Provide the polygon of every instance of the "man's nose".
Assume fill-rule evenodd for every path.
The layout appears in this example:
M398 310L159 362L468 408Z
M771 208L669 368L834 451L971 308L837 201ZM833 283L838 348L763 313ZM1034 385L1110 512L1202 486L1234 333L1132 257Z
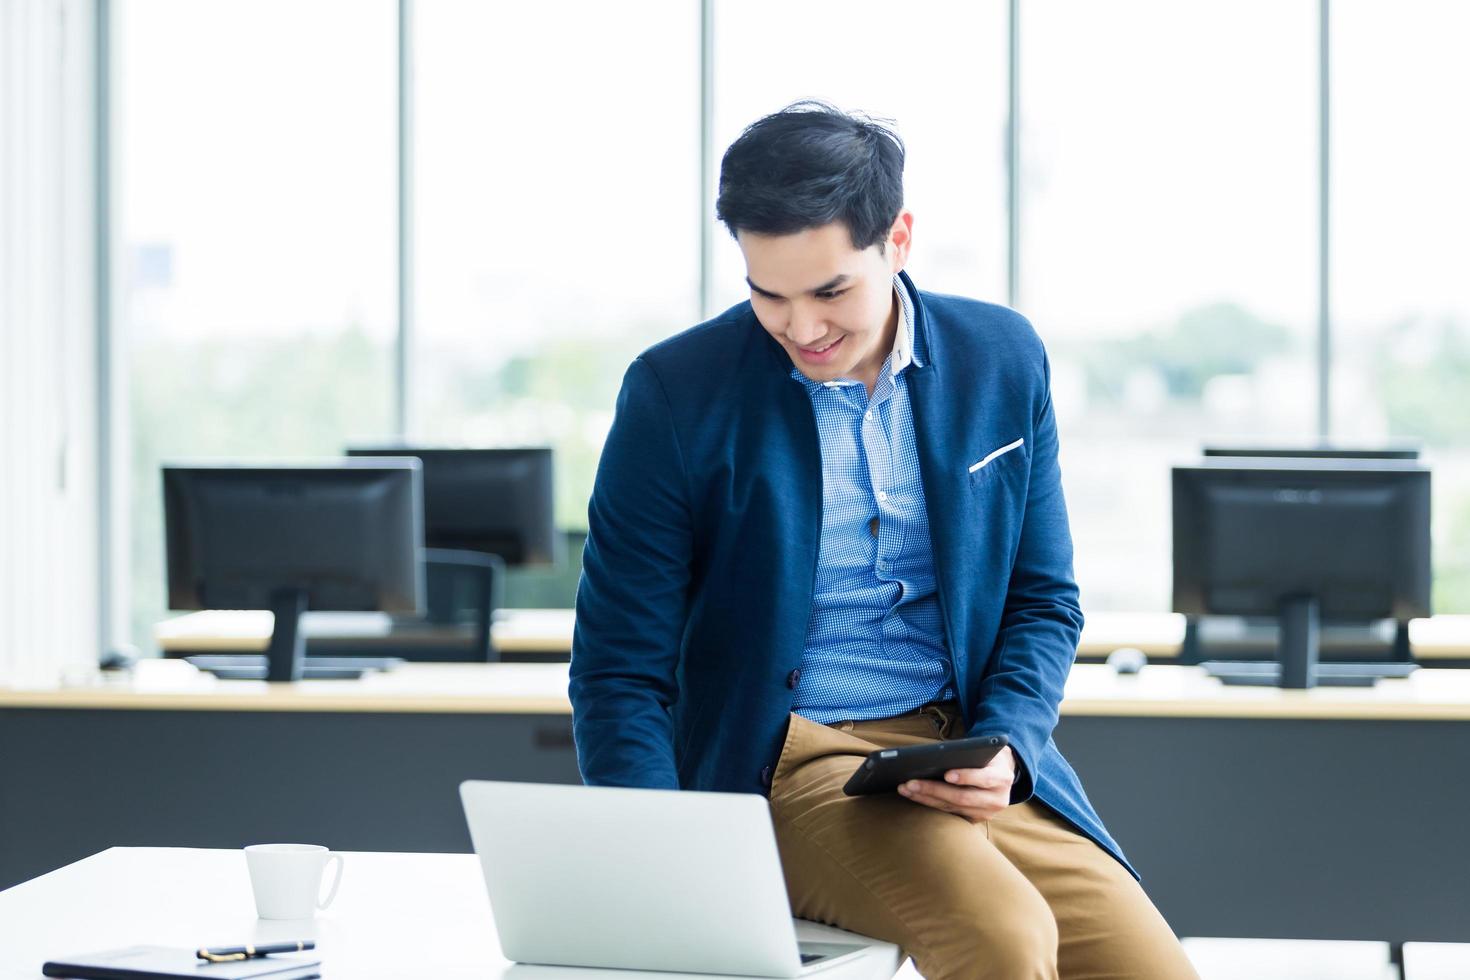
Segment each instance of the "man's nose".
M828 332L820 316L815 315L815 311L805 311L797 308L792 313L786 333L792 342L800 346L808 346L824 338Z

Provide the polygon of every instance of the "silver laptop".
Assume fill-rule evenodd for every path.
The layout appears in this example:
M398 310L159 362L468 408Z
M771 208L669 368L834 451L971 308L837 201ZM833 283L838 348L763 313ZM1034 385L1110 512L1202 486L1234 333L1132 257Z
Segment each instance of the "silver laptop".
M468 781L460 789L474 848L480 859L504 956L521 963L794 978L853 960L869 947L855 944L797 942L766 799L757 795Z

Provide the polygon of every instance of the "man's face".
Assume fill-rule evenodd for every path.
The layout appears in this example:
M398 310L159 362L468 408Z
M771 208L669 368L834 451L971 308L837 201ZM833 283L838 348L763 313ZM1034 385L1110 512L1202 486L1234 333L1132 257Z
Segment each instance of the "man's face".
M898 216L881 253L877 244L862 250L854 250L848 228L839 222L787 235L771 236L740 231L737 240L745 257L752 307L763 328L785 349L800 373L819 382L851 377L863 381L871 388L892 347L899 313L892 280L907 258L912 217L907 210Z

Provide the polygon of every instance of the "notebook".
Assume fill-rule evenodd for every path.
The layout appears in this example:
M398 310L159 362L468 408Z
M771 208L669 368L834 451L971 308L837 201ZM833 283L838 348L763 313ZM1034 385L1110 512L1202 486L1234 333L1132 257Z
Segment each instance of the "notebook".
M43 976L81 980L148 980L152 978L191 978L197 980L311 980L320 976L320 958L310 955L274 955L235 962L214 964L199 960L195 950L156 946L136 946L94 953L45 963L42 968Z

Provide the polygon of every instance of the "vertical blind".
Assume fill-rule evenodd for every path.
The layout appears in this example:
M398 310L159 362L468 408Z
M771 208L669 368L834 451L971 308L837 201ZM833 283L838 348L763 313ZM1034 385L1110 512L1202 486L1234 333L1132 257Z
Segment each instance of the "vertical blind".
M96 326L92 33L95 20L93 4L79 0L6 0L0 4L0 684L47 684L69 665L94 664L98 650Z

